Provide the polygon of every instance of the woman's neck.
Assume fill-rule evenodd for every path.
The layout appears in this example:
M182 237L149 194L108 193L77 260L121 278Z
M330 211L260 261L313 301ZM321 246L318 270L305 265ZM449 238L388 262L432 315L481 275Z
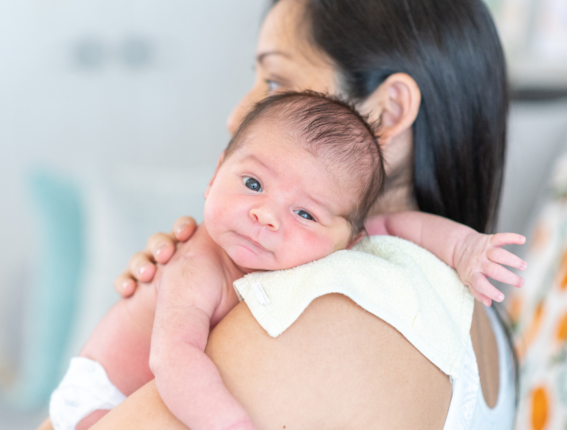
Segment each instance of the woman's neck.
M384 190L369 213L369 217L383 214L414 210L418 210L413 194L413 187L411 173L407 170L399 172L391 172L386 180Z

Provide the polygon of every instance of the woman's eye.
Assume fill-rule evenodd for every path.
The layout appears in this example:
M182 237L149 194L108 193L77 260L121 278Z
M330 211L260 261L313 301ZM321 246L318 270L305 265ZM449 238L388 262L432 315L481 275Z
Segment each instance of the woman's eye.
M281 85L271 80L266 80L266 83L268 87L268 92L273 92L278 90L281 86Z
M313 221L314 219L309 213L303 210L297 210L295 211L294 211L297 215L307 220L309 220Z
M257 192L261 192L262 191L261 184L256 179L249 177L245 177L244 176L243 181L246 187L252 190Z

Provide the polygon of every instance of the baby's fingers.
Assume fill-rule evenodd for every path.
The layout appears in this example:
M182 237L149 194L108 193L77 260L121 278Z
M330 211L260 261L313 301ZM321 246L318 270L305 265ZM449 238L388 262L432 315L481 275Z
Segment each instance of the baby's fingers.
M514 254L504 249L495 247L497 248L490 248L487 252L487 256L489 260L495 263L508 266L520 270L525 270L527 267L527 262L526 262Z
M477 271L472 277L471 282L471 291L474 297L481 302L487 306L491 306L491 300L496 300L494 301L500 302L504 300L504 294L502 293L495 287L489 282L485 275ZM477 294L483 298L481 299L477 298Z
M483 265L482 270L483 274L495 280L506 284L513 285L519 287L523 286L524 282L523 278L498 264L490 262L488 262Z
M493 246L500 247L507 245L515 244L518 245L522 245L526 243L526 239L523 235L512 233L498 233L491 236L490 242Z

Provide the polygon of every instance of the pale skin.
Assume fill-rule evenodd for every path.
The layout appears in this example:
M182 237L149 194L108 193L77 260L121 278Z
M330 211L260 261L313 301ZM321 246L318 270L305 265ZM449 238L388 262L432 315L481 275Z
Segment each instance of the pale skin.
M253 125L238 149L228 157L221 156L217 170L206 191L205 222L197 229L185 253L176 255L156 285L157 307L151 301L125 300L117 304L97 329L80 354L103 364L112 382L128 396L155 375L155 384L166 406L184 424L193 429L256 429L255 424L244 408L230 392L213 361L205 352L209 333L239 302L231 285L245 273L257 270L282 270L322 258L337 250L349 247L361 237L354 237L346 216L355 205L356 199L345 200L344 196L352 194L352 185L338 179L331 173L341 166L329 166L332 162L319 159L303 147L283 119ZM483 268L500 269L509 276L514 276L495 261L484 265L495 245L523 242L523 237L513 234L486 236L446 219L417 212L404 212L375 218L369 226L371 233L394 234L428 248L448 264L459 268L462 277L484 277ZM520 266L524 262L505 250L501 255L506 264ZM78 429L87 428L104 412L98 411L78 424ZM147 363L150 331L152 340L148 370ZM435 240L442 235L444 241Z
M276 340L271 339L257 324L243 303L236 306L211 333L206 352L219 370L227 388L245 408L259 428L324 428L343 423L340 428L395 428L442 429L451 395L451 385L447 377L431 364L394 329L379 319L365 312L343 296L329 295L313 302L291 328ZM295 26L296 17L301 11L296 2L284 0L271 11L264 24L258 43L257 80L252 90L229 118L229 130L233 133L249 106L275 89L314 90L339 93L337 73L331 61L319 52L304 54L309 47ZM380 140L387 162L387 173L397 172L397 181L391 184L376 206L374 214L415 209L411 197L411 171L412 125L417 114L421 97L418 87L410 76L398 73L391 76L359 107L373 119L382 118ZM195 222L184 216L175 225L171 235L158 234L149 239L147 250L132 257L128 270L116 281L117 290L126 297L136 289L136 280L144 281L159 280L162 271L172 270L169 265L156 271L155 262L167 263L177 248L177 255L183 255L191 242L184 243L195 231ZM96 429L186 428L165 407L152 381L97 424ZM498 356L492 329L482 307L476 304L471 335L480 373L483 394L489 406L495 405L498 392ZM130 301L133 305L148 306L155 301L155 290L142 284ZM491 295L490 290L481 290L479 297L486 301ZM51 428L47 420L42 428Z
M192 252L184 255L186 272L191 274L182 285L169 281L170 273L164 273L159 287L149 366L156 377L156 385L165 403L178 419L193 429L255 429L245 410L227 390L215 365L204 352L210 329L239 302L231 284L246 272L258 270L275 270L291 268L323 257L350 244L351 229L343 214L347 214L355 201L344 201L348 187L329 174L326 163L316 158L285 132L284 121L278 120L268 128L265 124L254 125L249 131L239 149L223 159L206 193L205 220L196 232Z

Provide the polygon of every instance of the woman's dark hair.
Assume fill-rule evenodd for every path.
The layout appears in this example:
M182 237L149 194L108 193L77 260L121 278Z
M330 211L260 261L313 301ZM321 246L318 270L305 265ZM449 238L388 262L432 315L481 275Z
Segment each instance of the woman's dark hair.
M410 75L419 86L422 96L421 106L413 128L413 191L419 210L449 218L485 233L493 227L501 189L505 151L508 90L504 54L492 19L482 0L305 0L305 22L311 42L329 56L338 67L344 93L355 102L361 102L392 74L400 72Z

